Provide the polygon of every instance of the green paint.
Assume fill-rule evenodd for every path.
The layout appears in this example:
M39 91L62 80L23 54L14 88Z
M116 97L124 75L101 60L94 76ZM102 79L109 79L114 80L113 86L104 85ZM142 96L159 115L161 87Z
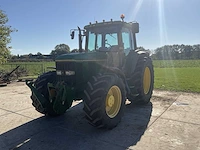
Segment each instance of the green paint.
M93 61L105 61L105 60L107 57L106 53L100 52L90 52L86 53L74 53L66 54L59 56L56 58L56 62L63 61L68 61L73 62L71 61L79 62L83 62L88 61L86 62Z
M54 99L53 103L53 107L54 111L58 114L62 114L69 108L70 108L75 97L75 92L73 88L68 86L63 83L58 82L55 88L56 90L56 97Z

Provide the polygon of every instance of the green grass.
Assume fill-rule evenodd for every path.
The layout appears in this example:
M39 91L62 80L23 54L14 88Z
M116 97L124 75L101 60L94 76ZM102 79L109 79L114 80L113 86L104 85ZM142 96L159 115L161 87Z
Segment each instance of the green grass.
M10 71L17 66L20 65L21 70L23 68L28 71L28 75L31 76L35 76L36 74L36 76L44 72L48 71L47 67L51 67L55 66L55 62L11 62L13 63L8 63L4 65L0 65L0 70Z
M169 90L176 91L195 92L200 92L200 68L194 67L190 67L192 68L154 68L155 79L154 84L154 88L157 89Z
M155 77L154 88L156 89L171 90L176 91L195 92L200 92L200 60L153 60L154 70Z
M200 60L153 60L153 64L155 68L181 68L196 67L200 67Z
M43 65L44 67L48 67L55 66L55 62L53 61L49 62L13 62L5 64L7 65L22 65L23 66L28 65L26 66L31 65L35 66L34 65L36 66L39 65Z

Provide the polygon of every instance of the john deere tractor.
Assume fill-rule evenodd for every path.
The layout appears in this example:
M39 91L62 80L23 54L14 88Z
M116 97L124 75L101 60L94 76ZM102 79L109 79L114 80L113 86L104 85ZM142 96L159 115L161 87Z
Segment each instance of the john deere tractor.
M57 57L55 61L56 65L56 70L45 73L38 77L38 79L34 82L28 82L26 83L32 92L31 99L32 99L32 103L36 110L41 113L46 115L55 116L63 114L70 108L74 100L83 100L85 115L90 124L99 128L113 129L119 123L122 117L125 106L125 102L128 98L133 104L140 104L140 105L149 103L152 94L154 81L154 73L151 59L148 53L137 48L136 41L136 33L139 33L139 24L135 22L128 23L123 21L123 15L122 17L122 21L107 21L92 23L84 27L84 30L78 29L71 30L71 37L73 40L76 31L78 31L79 43L79 52L66 54ZM82 42L85 38L85 49L82 48Z

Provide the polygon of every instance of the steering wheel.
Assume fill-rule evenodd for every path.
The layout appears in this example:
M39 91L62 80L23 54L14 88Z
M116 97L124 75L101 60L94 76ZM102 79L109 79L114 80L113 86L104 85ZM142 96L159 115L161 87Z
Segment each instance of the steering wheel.
M111 48L112 45L108 43L105 43L105 44L110 46Z

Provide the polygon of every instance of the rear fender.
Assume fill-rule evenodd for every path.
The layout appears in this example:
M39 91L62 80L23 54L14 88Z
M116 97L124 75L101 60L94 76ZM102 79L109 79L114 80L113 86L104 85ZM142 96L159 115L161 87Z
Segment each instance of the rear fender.
M149 57L149 53L143 50L139 49L134 52L136 54L131 54L133 55L132 58L133 59L135 60L132 64L131 74L133 74L135 70L139 57L141 57L143 54L144 58L145 56L148 57Z

